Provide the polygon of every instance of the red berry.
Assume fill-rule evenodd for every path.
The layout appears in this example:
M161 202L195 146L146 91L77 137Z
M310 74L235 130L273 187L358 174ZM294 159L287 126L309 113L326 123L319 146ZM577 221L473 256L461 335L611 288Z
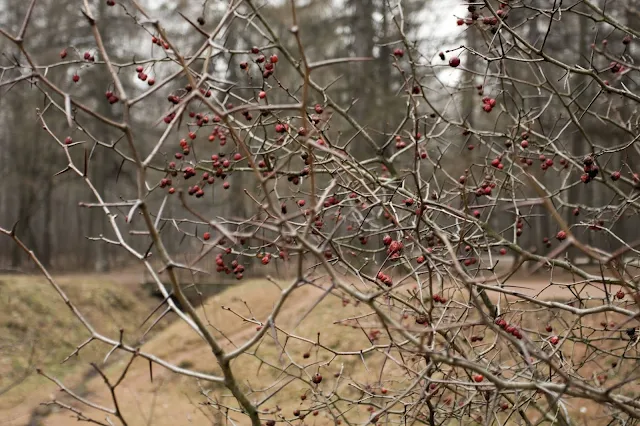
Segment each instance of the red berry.
M258 95L260 99L265 99L266 97L266 92L262 91L260 91Z
M557 345L559 341L559 337L557 336L552 336L549 340L549 342L553 345Z
M306 203L304 199L300 199L301 200L298 200L297 204L299 204L297 205L301 207L305 206Z
M73 142L72 138L68 136L68 137L65 138L64 143L67 145L71 144Z
M277 55L275 54L273 54L270 58L270 62L273 64L278 62L278 60L279 60Z
M78 74L74 74L72 78L73 82L77 82L76 83L80 80L80 76Z
M561 241L566 239L567 235L565 231L560 231L556 234L556 238Z
M210 239L211 235L210 232L205 232L203 235L203 239L206 241Z
M454 67L458 67L460 65L460 61L459 57L455 56L454 56L450 58L449 63L450 66L456 68Z
M484 376L480 374L477 374L473 376L473 380L477 383L479 383L483 381L484 380Z
M60 53L60 58L62 59L66 58L67 54L67 50L65 49L63 49Z

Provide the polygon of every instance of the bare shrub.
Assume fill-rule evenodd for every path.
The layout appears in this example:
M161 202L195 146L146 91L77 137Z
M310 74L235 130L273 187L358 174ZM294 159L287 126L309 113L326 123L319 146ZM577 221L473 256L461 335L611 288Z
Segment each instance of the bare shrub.
M175 364L126 341L128 336L99 334L9 223L2 231L29 255L91 335L75 351L100 341L108 353L127 352L131 360L115 379L93 365L113 397L110 406L76 395L55 377L40 371L75 398L75 405L51 401L87 421L86 409L97 409L127 425L116 391L136 358L200 381L203 403L225 424L289 424L309 416L340 424L440 424L477 422L481 424L572 424L584 406L603 424L634 424L640 416L637 388L637 294L638 128L637 54L638 16L635 2L482 1L471 4L457 20L466 40L450 50L419 43L414 2L378 2L386 39L353 29L354 51L342 57L334 39L314 45L314 19L327 12L320 3L266 5L255 0L203 3L201 16L147 9L134 0L119 2L111 9L77 1L91 48L31 52L30 27L56 3L33 1L25 8L22 25L0 31L13 45L16 61L3 67L2 89L14 92L36 90L41 105L33 113L44 132L39 143L64 163L55 178L83 184L82 214L98 212L102 225L87 236L94 245L114 249L145 268L167 302L153 317L175 314L208 346L217 365L205 373L189 358ZM205 275L238 279L267 275L279 293L262 315L226 306L247 333L233 345L184 289ZM102 32L123 26L142 40L144 56L134 46L106 48ZM292 318L280 321L285 303L306 288L309 303ZM298 334L296 327L313 316L315 335ZM545 289L527 287L534 272L545 281ZM245 380L247 373L262 370L258 381ZM357 12L367 2L346 2ZM177 27L188 28L189 37L179 35Z

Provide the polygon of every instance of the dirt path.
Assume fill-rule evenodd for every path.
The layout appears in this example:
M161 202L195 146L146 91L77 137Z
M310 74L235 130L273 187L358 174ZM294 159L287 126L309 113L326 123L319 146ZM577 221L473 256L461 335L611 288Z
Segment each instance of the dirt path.
M153 384L150 380L148 363L141 359L134 362L118 393L122 411L128 414L130 424L151 424L156 426L183 424L211 424L212 418L196 408L203 398L191 399L192 395L181 394L182 386L188 384L193 388L194 380L180 378L171 372L155 366ZM155 354L172 363L201 371L213 372L217 363L209 348L182 321L176 321L152 340L143 346L142 350ZM82 405L57 391L54 384L40 390L30 398L33 404L26 404L3 413L0 425L15 426L27 426L34 410L39 402L50 400L55 397L78 408ZM321 292L315 288L305 287L295 292L278 317L282 323L288 323L309 307ZM64 380L64 384L81 383L85 391L85 396L90 400L109 407L113 405L103 382L98 376L86 381L84 374L77 374ZM246 341L256 332L255 325L240 325L223 327L222 332L227 336L228 340L221 339L226 349L233 349L234 345L240 345ZM68 411L55 410L38 423L47 426L66 426L74 419ZM261 305L252 306L253 314L261 320L265 319L272 305L269 301L276 299L270 294ZM125 355L113 366L111 377L115 377L129 358ZM97 410L84 408L80 411L97 419L105 419ZM209 311L208 315L213 324L224 324L224 321L216 321ZM225 297L224 304L234 301ZM215 296L213 303L207 302L208 307L216 303ZM202 364L210 367L196 368ZM196 360L194 368L190 366Z

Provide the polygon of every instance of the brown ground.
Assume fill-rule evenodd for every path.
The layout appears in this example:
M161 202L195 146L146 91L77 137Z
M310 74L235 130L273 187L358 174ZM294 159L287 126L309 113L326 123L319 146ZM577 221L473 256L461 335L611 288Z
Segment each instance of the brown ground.
M168 371L154 366L154 381L150 382L148 364L138 359L118 391L121 408L131 425L223 424L209 409L200 405L204 398L198 392L200 386L212 390L214 395L222 395L221 389L208 383L198 383L192 379L179 377ZM208 321L227 337L226 347L243 342L255 332L255 325L247 323L221 306L231 307L242 315L264 320L281 292L274 284L261 280L240 284L208 300L204 308ZM64 426L76 421L68 412L38 405L55 397L80 408L80 404L57 392L56 385L34 376L0 398L0 425L19 426L33 424ZM175 321L157 332L142 348L180 366L217 374L217 364L211 352L183 322ZM329 346L343 350L354 345L366 347L368 342L361 331L334 324L335 318L346 318L361 312L351 304L344 308L339 300L329 297L296 329L296 335L315 341L318 330L322 332L322 341ZM101 359L109 348L96 346L84 352L67 370L62 370L48 358L61 359L62 351L57 350L44 360L45 370L64 378L63 382L93 401L112 407L102 378L85 376L87 361ZM566 286L548 286L549 278L519 276L509 281L510 289L533 296L537 294L546 299L565 299L573 295ZM139 303L123 303L128 307L120 312L100 315L95 311L97 321L125 324L134 336L141 320L156 302L138 294L133 299ZM323 294L320 290L307 286L294 292L279 315L279 324L288 328ZM72 300L78 300L82 294L98 294L96 281L111 282L120 293L119 285L134 285L140 276L135 274L127 277L67 277L65 283ZM234 365L239 379L256 387L279 380L274 370L259 364L254 357L248 355L238 358ZM300 354L312 349L312 345L291 340L287 345L287 354L300 365L307 364L306 373L316 372L314 362L328 359L327 354L312 352L311 359L304 361ZM352 376L367 383L371 379L359 359L338 359L323 371L328 378L343 363ZM290 411L299 404L299 389L290 386L264 405L271 408L277 404ZM260 357L275 361L287 359L275 345L264 344L257 348ZM117 377L128 359L127 355L117 355L105 369L110 378ZM583 297L602 295L602 289L590 287L581 290ZM81 331L68 331L68 336L75 346L83 340ZM573 279L569 274L553 276L554 283L572 283ZM375 355L366 361L371 371L380 371L374 367L382 362ZM104 421L104 417L95 410L82 407L82 412ZM13 293L24 283L5 280L11 286L6 294ZM46 297L59 309L67 309L53 294ZM321 416L312 420L317 424L334 424L329 418ZM36 410L47 417L40 417L40 423L30 423ZM90 300L78 304L90 310ZM254 398L259 399L269 392L257 392ZM64 321L60 326L75 330ZM598 410L588 406L591 416ZM112 326L110 335L117 336ZM41 321L40 326L52 325ZM294 374L301 374L296 366Z

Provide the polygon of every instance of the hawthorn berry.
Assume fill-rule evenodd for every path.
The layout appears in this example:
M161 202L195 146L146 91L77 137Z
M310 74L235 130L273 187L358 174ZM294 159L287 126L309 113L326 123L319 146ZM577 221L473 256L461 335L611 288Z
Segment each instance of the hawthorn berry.
M456 56L454 56L449 59L449 65L454 68L459 66L461 61L460 62L460 58Z

